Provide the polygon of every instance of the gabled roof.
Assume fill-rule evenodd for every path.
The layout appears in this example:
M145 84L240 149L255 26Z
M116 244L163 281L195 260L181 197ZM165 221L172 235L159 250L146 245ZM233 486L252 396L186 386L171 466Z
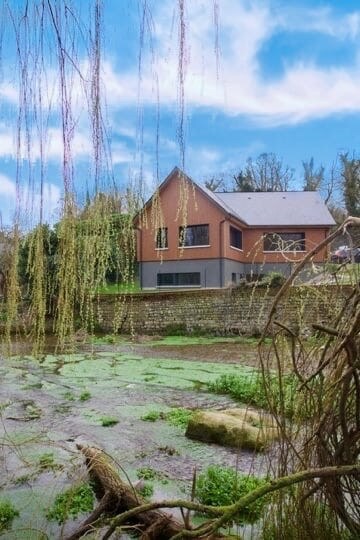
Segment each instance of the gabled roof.
M289 191L287 192L249 192L215 193L216 197L224 206L224 210L233 214L250 226L331 226L336 224L320 195L316 192L298 191L300 192Z
M181 176L191 183L224 212L247 225L255 227L266 226L296 227L301 226L334 226L335 222L318 192L295 191L281 192L214 192L195 182L179 168L175 167L158 188L159 193L175 175ZM152 197L146 202L145 208L151 203Z

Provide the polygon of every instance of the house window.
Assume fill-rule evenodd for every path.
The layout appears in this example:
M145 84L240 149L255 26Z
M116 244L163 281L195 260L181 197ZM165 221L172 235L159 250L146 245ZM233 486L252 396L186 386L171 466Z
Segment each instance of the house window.
M201 225L192 225L184 227L179 227L179 246L182 247L205 246L209 245L209 224L203 224Z
M263 248L265 252L284 251L290 252L293 251L305 251L305 232L294 232L290 233L286 232L275 232L263 235Z
M184 272L180 273L157 273L157 286L160 287L195 286L200 286L200 272Z
M242 231L231 226L230 227L230 246L238 249L242 249Z
M168 247L168 229L165 227L157 229L156 242L156 248L159 249L164 249Z

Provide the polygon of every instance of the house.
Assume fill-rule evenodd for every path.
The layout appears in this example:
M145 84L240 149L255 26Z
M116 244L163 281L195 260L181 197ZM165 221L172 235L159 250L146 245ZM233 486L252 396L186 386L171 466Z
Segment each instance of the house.
M280 271L288 276L294 263L302 259L306 253L325 238L335 223L327 208L317 192L249 192L215 193L197 184L176 167L159 187L136 218L137 242L140 282L141 288L188 287L216 288L238 283L242 279L251 275L262 275L271 271ZM324 263L328 253L326 248L314 256L314 263Z

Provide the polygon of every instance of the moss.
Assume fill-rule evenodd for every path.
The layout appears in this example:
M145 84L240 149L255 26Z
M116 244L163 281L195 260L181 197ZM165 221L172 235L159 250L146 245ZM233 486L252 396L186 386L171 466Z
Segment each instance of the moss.
M205 442L216 443L225 446L260 451L265 449L271 441L277 438L277 429L271 426L266 426L257 427L251 424L246 418L246 414L241 415L231 414L227 411L198 411L191 416L187 427L186 434L189 438Z

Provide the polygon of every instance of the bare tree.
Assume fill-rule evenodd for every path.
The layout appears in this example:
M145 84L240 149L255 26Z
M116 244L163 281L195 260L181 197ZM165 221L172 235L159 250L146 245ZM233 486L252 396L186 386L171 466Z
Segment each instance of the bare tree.
M314 160L312 156L309 161L303 161L302 163L304 171L303 188L304 191L315 191L319 190L324 181L324 175L325 169L323 165L320 165L318 169L315 169Z
M254 161L251 157L247 159L245 170L234 176L234 191L256 191L260 192L273 191L287 191L290 189L294 179L294 171L273 153L262 153Z

